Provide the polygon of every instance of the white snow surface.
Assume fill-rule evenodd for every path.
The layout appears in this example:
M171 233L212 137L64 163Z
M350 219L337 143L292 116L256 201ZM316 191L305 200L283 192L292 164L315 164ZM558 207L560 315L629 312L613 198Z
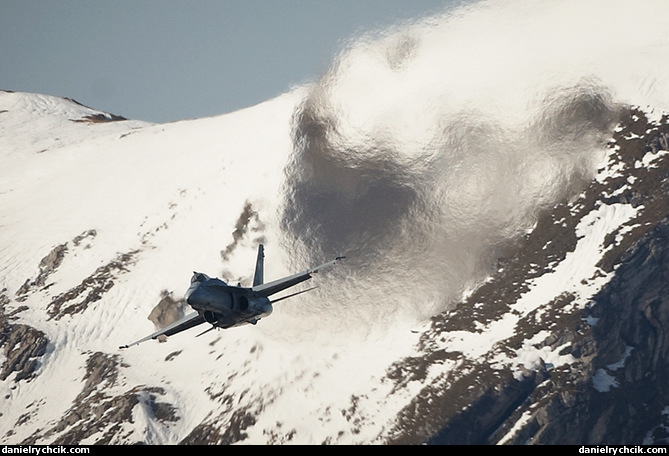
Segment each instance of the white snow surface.
M576 297L563 312L585 308L595 293L612 278L612 274L605 274L597 265L603 254L613 246L603 247L607 234L614 232L635 215L637 210L630 205L614 204L601 206L583 218L575 230L579 239L574 251L567 253L566 258L554 267L552 271L528 282L530 290L511 306L512 310L499 319L479 328L475 331L453 331L442 333L441 338L444 349L461 353L471 360L489 359L494 368L513 367L515 377L520 380L523 375L522 369L537 370L542 360L549 369L574 362L572 355L559 355L565 345L552 349L542 344L551 333L547 331L541 331L523 342L522 347L511 357L500 351L495 350L497 345L516 334L516 325L531 312L538 311L536 318L541 318L541 309L549 304L563 294L568 293Z
M285 126L302 93L298 90L265 103L231 115L163 125L128 122L93 124L72 122L66 118L86 115L89 111L63 100L29 94L0 93L0 108L16 122L22 115L26 122L35 114L22 107L39 102L55 125L26 139L4 132L0 145L9 173L3 173L0 200L0 286L12 297L27 278L36 277L40 260L56 246L67 242L68 250L60 267L46 280L51 286L32 292L23 304L28 306L17 319L45 332L51 345L34 380L15 384L10 381L0 382L0 393L7 398L0 417L1 428L15 430L5 443L18 443L49 423L55 423L68 411L81 388L86 359L92 352L118 353L123 363L118 381L104 392L113 397L141 385L165 389L159 400L177 406L178 421L165 423L150 418L142 399L133 412L133 424L125 423L118 442L176 443L203 421L228 419L233 411L247 404L257 417L243 442L346 443L374 442L392 427L394 417L422 387L410 384L390 394L394 385L383 377L393 361L414 354L418 335L411 320L360 335L322 321L315 338L312 318L302 321L278 306L273 315L256 326L210 333L195 339L193 331L170 337L166 343L152 341L119 353L117 347L155 330L147 317L165 289L179 297L193 269L214 273L222 269L220 251L232 241L232 228L247 201L258 211L267 248L266 278L278 277L290 272L281 260L291 256L277 237L282 174L292 144ZM609 276L594 275L605 237L636 214L630 205L600 206L582 220L577 229L579 244L552 272L534 280L510 313L476 332L458 331L443 334L444 347L473 359L488 359L496 368L537 369L541 358L550 367L571 363L572 357L539 345L550 332L544 331L527 340L512 358L495 352L496 344L512 336L518 320L567 291L577 296L576 306L584 306ZM76 286L100 266L133 249L138 251L128 273L120 273L112 289L80 315L45 320L50 299ZM245 237L224 268L235 277L250 280L256 244ZM29 145L44 142L54 129L67 127L69 142L60 140L57 147L39 153ZM429 379L439 378L459 365L454 362L430 369ZM94 228L98 234L74 246L73 238ZM38 418L13 427L27 409ZM235 404L226 414L223 397ZM308 341L299 336L301 329L310 336ZM9 140L26 142L13 147ZM93 443L98 434L85 440Z
M94 352L120 354L123 363L119 381L104 393L112 396L142 385L162 387L167 394L157 400L177 405L179 421L164 424L143 415L141 402L134 408L134 426L120 433L127 442L176 443L209 416L227 418L220 403L211 397L223 392L239 404L248 403L259 415L246 440L250 443L267 442L269 432L280 441L282 432L295 434L295 442L318 443L339 434L339 441L361 442L373 440L387 423L377 416L381 401L360 398L358 414L371 413L370 418L356 435L338 405L350 403L350 397L377 383L376 396L384 396L390 389L377 380L396 357L410 349L417 335L408 332L367 334L363 351L355 334L343 339L338 328L320 327L320 336L309 342L293 343L295 337L304 322L282 315L282 303L270 318L257 325L193 338L195 330L172 337L165 343L151 341L120 353L116 347L155 331L147 316L160 299L161 290L173 291L176 298L186 289L193 268L219 276L222 266L220 251L231 242L236 220L249 201L264 224L267 280L291 273L281 261L291 256L275 237L282 171L290 150L289 117L301 94L299 90L249 109L225 116L161 125L130 121L106 123L71 123L91 111L62 99L40 95L0 92L0 114L12 120L2 126L30 123L37 115L40 128L28 129L30 137L16 136L9 127L0 131L0 158L3 168L0 198L0 288L12 297L27 278L37 277L39 261L60 243L69 245L62 264L46 281L53 286L30 293L17 320L43 330L51 343L34 380L15 384L10 380L0 383L0 393L5 399L1 408L0 428L15 431L2 442L17 443L63 416L81 389L87 357ZM98 268L123 253L140 249L128 273L120 273L112 289L82 313L57 319L45 319L49 300L77 285ZM256 243L244 238L225 268L236 277L251 278ZM73 238L94 228L98 234L75 247ZM21 426L13 426L27 410L39 417ZM396 401L383 404L389 416L404 404ZM368 412L362 406L367 402L373 409ZM168 362L168 354L181 352Z

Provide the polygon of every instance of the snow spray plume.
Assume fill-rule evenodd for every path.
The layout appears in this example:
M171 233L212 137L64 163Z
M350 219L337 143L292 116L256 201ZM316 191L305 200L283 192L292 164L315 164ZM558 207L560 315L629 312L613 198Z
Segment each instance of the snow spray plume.
M328 291L327 309L315 309L318 313L339 310L359 321L377 320L381 311L424 318L442 310L489 274L502 249L522 232L532 227L540 210L580 192L593 177L625 96L631 93L627 84L632 70L620 65L621 74L609 67L614 56L625 51L618 32L607 31L616 20L632 21L622 2L580 1L540 2L515 1L485 2L352 41L337 57L330 70L311 86L307 95L294 114L293 134L295 151L287 167L283 230L292 251L302 251L300 262L308 263L339 254L347 254L334 289ZM334 305L333 296L343 297Z

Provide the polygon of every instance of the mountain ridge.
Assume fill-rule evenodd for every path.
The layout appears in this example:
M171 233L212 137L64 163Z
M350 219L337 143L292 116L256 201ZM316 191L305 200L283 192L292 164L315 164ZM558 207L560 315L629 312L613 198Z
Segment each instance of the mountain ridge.
M602 240L603 251L592 276L583 278L581 284L609 275L607 280L595 288L594 296L576 296L567 289L533 311L522 330L517 326L514 336L505 342L503 350L517 353L520 348L532 348L541 354L514 379L510 372L495 375L484 362L474 366L475 371L459 383L478 385L483 376L494 378L474 393L452 384L442 398L438 390L426 395L438 404L452 402L445 417L437 404L418 413L438 423L418 425L410 415L404 418L413 428L429 430L412 438L413 430L404 430L397 443L482 443L599 444L666 443L666 396L661 382L666 368L666 306L662 298L665 285L661 278L646 290L644 274L650 274L639 263L651 263L660 275L665 263L667 226L669 207L665 189L669 175L669 163L657 145L666 143L669 132L666 115L658 123L650 123L642 111L633 108L627 110L613 136L609 162L588 189L572 202L560 204L544 213L531 233L522 241L517 255L502 261L498 274L476 291L455 310L433 319L431 337L423 336L422 345L430 352L435 339L458 329L479 330L504 315L501 307L517 304L519 298L531 291L531 280L554 270L576 247L578 240L576 225L599 207L626 204L640 209L635 216L620 224L612 224ZM636 352L621 342L633 340L618 327L622 324L638 338L650 338L649 348L638 341ZM430 355L436 359L457 359L462 355L442 350ZM634 312L634 299L649 300L644 294L652 295L654 300ZM615 309L606 308L616 294L629 294L629 301L619 299ZM568 363L552 363L556 350L561 360L568 356ZM655 383L644 380L647 374L656 377ZM635 413L624 411L634 401ZM471 308L482 308L479 314L471 314ZM630 367L632 363L643 363L644 368ZM419 404L426 408L426 397L421 397ZM484 314L493 303L492 314ZM407 371L395 376L406 378ZM465 390L467 399L459 397ZM563 244L551 253L556 244Z
M129 328L117 328L120 337L151 328L133 322L135 314L144 320L161 301L168 279L142 290L163 255L185 252L167 240L190 239L188 228L197 219L211 228L206 265L234 277L248 277L256 244L261 240L281 251L275 230L281 216L267 208L281 205L261 192L240 192L219 229L205 209L219 194L208 196L197 187L174 183L157 205L137 205L142 216L130 215L123 230L117 223L92 223L84 216L37 249L17 264L14 248L31 245L19 237L14 247L3 247L0 333L2 390L9 408L2 408L3 442L16 444L157 443L213 444L245 442L288 443L666 443L668 400L659 383L667 367L666 306L663 300L668 204L667 116L652 122L641 109L624 109L604 162L592 183L580 195L543 211L537 222L498 263L495 272L456 306L437 315L421 326L411 322L387 329L395 344L386 336L361 340L369 353L354 355L362 342L354 336L350 348L341 341L307 350L279 340L273 332L295 318L282 312L255 328L213 334L210 339L191 339L189 333L126 355L109 348L119 346L100 319L130 323ZM133 130L140 146L174 128L181 135L199 121ZM17 206L11 191L3 195L2 223L11 237L21 225L10 213ZM276 106L288 115L300 96L294 94L257 108L274 117ZM193 390L188 378L170 374L172 367L200 372L208 381ZM303 393L313 409L306 415L286 413L287 405ZM122 129L95 142L113 151L127 139ZM358 378L349 373L384 350L388 352ZM238 158L228 155L218 169L238 169ZM54 378L60 395L39 394ZM102 246L110 231L122 234L115 244ZM226 124L230 116L202 121L208 125ZM288 269L275 257L271 264L273 273ZM146 300L155 304L140 311L129 306ZM323 428L313 430L314 411ZM143 215L143 207L163 208ZM165 276L177 277L187 265ZM346 388L336 382L356 379ZM110 302L126 302L116 310ZM46 153L31 149L37 159ZM317 400L316 391L329 392ZM63 186L65 196L76 194Z

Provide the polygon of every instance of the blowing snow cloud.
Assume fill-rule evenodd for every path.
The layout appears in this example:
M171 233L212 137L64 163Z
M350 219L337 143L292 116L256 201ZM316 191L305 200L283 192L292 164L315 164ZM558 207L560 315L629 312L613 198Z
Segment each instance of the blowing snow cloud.
M308 88L308 94L294 113L294 154L286 170L287 180L283 224L289 239L303 247L305 257L314 259L347 252L356 286L367 291L365 303L355 302L356 313L381 305L423 318L443 308L487 276L506 245L534 224L538 211L580 192L595 173L622 104L666 103L659 94L666 93L667 70L634 55L638 48L660 52L656 62L666 61L666 41L658 18L647 15L657 2L564 1L541 3L512 0L480 3L353 39L341 52L325 75ZM634 66L627 66L625 59L635 60Z

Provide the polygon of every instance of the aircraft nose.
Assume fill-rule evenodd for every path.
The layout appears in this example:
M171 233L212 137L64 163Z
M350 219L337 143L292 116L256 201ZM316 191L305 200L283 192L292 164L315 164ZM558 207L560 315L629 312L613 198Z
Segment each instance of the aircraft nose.
M198 292L197 294L197 287L190 287L187 291L184 297L185 301L190 305L192 306L196 306L200 303L199 294Z

